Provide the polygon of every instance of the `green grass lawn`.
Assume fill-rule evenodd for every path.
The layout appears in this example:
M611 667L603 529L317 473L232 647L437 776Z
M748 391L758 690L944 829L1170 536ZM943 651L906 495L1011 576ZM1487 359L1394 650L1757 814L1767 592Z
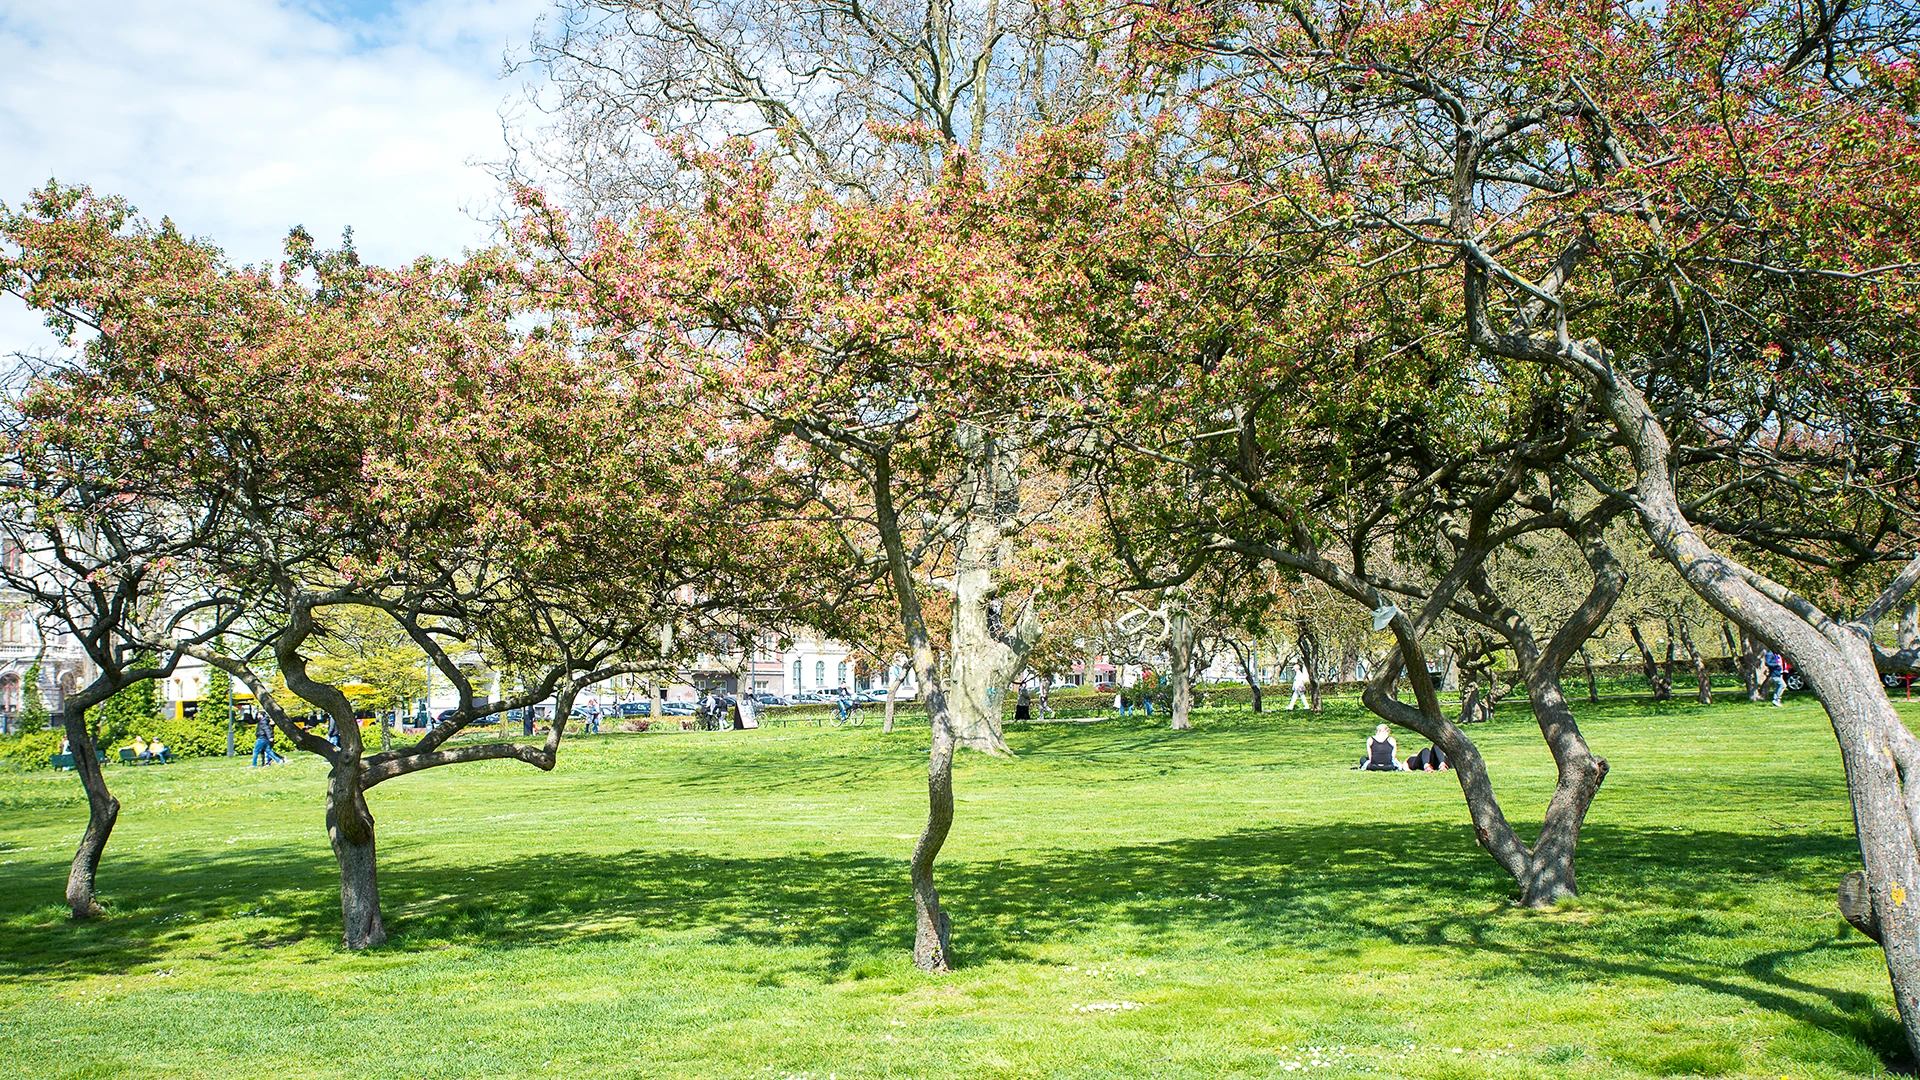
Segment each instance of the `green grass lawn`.
M1613 765L1581 845L1582 902L1547 914L1514 909L1510 883L1473 843L1453 777L1349 772L1373 720L1339 701L1323 716L1207 711L1186 734L1139 720L1013 728L1014 760L961 759L958 818L939 873L960 969L937 978L912 970L905 860L924 811L924 732L782 726L756 732L613 735L571 741L553 775L503 763L435 770L375 790L389 947L355 956L339 948L337 877L322 829L321 770L311 761L249 771L243 758L109 771L124 809L100 875L111 917L87 926L66 921L60 893L85 808L72 775L0 773L0 1077L714 1077L837 1080L872 1077L1663 1076L1874 1076L1905 1054L1879 949L1839 921L1833 888L1858 861L1836 748L1818 708L1609 703L1583 717L1590 741ZM1552 764L1522 705L1507 704L1496 723L1476 730L1509 815L1529 836L1552 784Z

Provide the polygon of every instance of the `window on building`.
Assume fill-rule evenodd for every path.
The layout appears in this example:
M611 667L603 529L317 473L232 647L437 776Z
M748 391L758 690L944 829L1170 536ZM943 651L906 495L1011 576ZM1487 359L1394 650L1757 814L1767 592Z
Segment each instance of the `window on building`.
M824 660L818 660L815 665L816 687L824 688L826 684L825 679L826 666Z
M23 611L17 608L6 611L0 618L0 644L21 644L24 639L24 630L25 616Z
M837 674L837 680L836 685L843 687L847 685L848 665L844 660L838 663Z
M10 674L0 678L0 709L9 712L17 712L21 706L21 681L17 675Z
M21 571L23 564L23 558L22 551L19 546L11 541L6 541L0 548L0 563L8 573L17 573Z
M803 687L802 674L802 661L797 659L793 662L792 683L793 688L796 692Z

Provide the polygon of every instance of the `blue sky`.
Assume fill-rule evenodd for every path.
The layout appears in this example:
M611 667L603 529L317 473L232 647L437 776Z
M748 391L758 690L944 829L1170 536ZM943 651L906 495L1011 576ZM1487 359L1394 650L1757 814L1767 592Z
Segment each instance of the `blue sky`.
M240 263L273 259L286 230L298 224L329 240L350 224L363 255L381 262L399 262L423 253L449 257L488 238L478 217L491 205L497 188L480 163L503 155L502 117L520 88L499 76L504 53L524 46L547 0L81 0L72 3L0 3L0 201L13 203L50 177L126 196L148 217L172 216L185 231L215 239ZM14 300L0 299L0 353L41 344L46 337Z

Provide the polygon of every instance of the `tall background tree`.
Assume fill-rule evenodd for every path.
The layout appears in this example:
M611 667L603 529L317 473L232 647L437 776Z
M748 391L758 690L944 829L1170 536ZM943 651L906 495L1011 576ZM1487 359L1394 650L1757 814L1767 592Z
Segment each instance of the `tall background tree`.
M1909 222L1920 203L1920 134L1915 115L1915 12L1879 3L1813 11L1794 4L1689 4L1391 5L1365 11L1218 4L1165 12L1151 38L1170 68L1207 85L1212 122L1259 135L1274 153L1262 187L1309 210L1297 220L1336 252L1389 235L1419 255L1419 270L1395 279L1431 297L1433 321L1465 335L1477 356L1531 365L1582 385L1623 454L1586 472L1591 486L1630 505L1655 547L1714 610L1788 656L1827 706L1846 771L1864 863L1849 917L1883 944L1908 1043L1920 1055L1920 918L1907 898L1920 879L1920 803L1905 788L1920 747L1885 698L1878 672L1918 661L1875 640L1920 577L1912 503L1889 496L1915 484L1914 309L1919 250ZM1344 193L1345 210L1321 214L1299 202L1298 178ZM1839 589L1798 587L1806 569Z

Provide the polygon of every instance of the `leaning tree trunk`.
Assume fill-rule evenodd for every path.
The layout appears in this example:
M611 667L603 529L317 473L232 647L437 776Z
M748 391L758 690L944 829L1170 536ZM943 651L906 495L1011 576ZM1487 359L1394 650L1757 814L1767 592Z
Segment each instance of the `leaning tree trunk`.
M1672 480L1672 447L1658 417L1637 389L1619 378L1604 357L1592 356L1584 342L1578 349L1555 354L1557 359L1575 361L1593 378L1602 406L1630 453L1635 473L1635 507L1651 540L1688 585L1722 615L1775 647L1802 672L1828 714L1842 756L1865 877L1864 897L1869 924L1879 930L1893 993L1911 1053L1920 1058L1920 864L1920 791L1907 792L1906 777L1920 777L1920 741L1903 723L1881 684L1872 641L1874 625L1905 599L1920 578L1920 559L1912 560L1895 581L1852 622L1832 619L1805 598L1713 549L1686 518Z
M1685 649L1694 668L1697 685L1697 700L1699 704L1710 705L1712 701L1709 673L1704 659L1692 640L1685 620L1681 619L1678 624L1678 633L1682 645Z
M108 789L100 762L96 759L96 741L85 719L86 706L73 707L70 703L63 710L63 724L71 753L88 802L88 822L71 865L66 891L66 900L73 919L93 918L105 913L96 898L96 882L99 863L116 822L120 804Z
M952 967L950 918L942 908L934 877L934 863L951 829L954 815L952 764L956 745L947 698L939 678L938 663L925 622L893 499L890 458L883 452L873 455L872 493L874 497L875 522L884 550L902 622L903 633L929 719L928 819L910 857L909 878L915 911L914 964L923 970L942 973Z
M1466 801L1477 841L1523 889L1528 875L1528 851L1514 833L1495 796L1483 757L1462 729L1440 713L1438 698L1423 668L1415 674L1413 665L1424 662L1404 613L1395 615L1396 638L1408 646L1389 655L1390 664L1410 656L1407 664L1417 703L1412 706L1397 700L1387 691L1393 675L1391 668L1378 673L1362 692L1365 706L1386 721L1417 732L1439 746L1452 766Z
M1671 698L1671 681L1662 678L1655 656L1647 646L1636 622L1630 619L1628 623L1629 632L1641 656L1644 676L1648 681L1655 701L1665 701Z
M1250 641L1244 654L1240 653L1236 645L1236 655L1240 660L1244 676L1249 686L1252 710L1256 714L1263 713L1263 694L1259 674L1259 647L1257 641Z
M1584 643L1580 649L1580 655L1582 660L1590 704L1599 704L1600 698L1597 692L1597 683L1589 650Z
M935 861L951 829L954 812L952 765L956 745L945 697L936 681L926 681L923 693L932 729L928 773L929 810L927 821L910 858L910 884L914 900L916 930L912 956L915 966L931 972L950 971L952 964L950 918L941 906L933 872ZM926 671L917 672L923 679L932 674L930 662Z
M1190 712L1192 703L1191 666L1194 642L1192 621L1188 612L1177 600L1170 616L1168 644L1172 685L1170 714L1170 725L1172 730L1191 730Z

